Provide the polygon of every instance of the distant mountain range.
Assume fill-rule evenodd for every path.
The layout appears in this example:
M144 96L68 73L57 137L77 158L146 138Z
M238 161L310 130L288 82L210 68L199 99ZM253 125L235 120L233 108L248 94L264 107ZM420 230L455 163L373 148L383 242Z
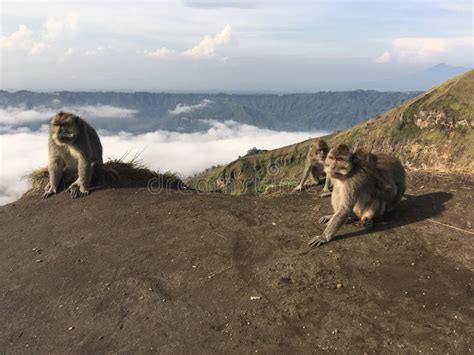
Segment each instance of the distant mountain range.
M384 79L364 84L362 87L378 90L387 91L405 91L426 90L440 84L449 79L457 75L467 72L470 69L466 67L458 67L450 66L444 63L441 63L427 69L409 74L404 76Z
M61 109L77 111L99 128L114 132L123 131L138 133L160 130L187 132L205 130L210 127L206 121L210 119L219 121L232 120L237 122L275 130L300 131L321 130L342 130L386 111L419 94L419 92L383 92L358 90L342 92L321 92L310 94L187 94L136 92L130 93L108 92L66 92L41 93L28 91L9 92L0 90L0 126L25 126L36 129L46 122L48 117ZM28 121L28 117L37 117L33 120ZM22 113L27 110L27 114Z

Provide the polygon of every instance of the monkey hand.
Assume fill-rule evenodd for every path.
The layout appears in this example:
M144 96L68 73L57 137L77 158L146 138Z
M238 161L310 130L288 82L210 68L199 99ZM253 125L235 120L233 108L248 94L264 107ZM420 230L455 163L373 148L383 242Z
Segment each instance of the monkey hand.
M324 216L319 219L319 223L324 224L328 222L329 222L329 221L332 217L334 215L328 215Z
M298 192L302 191L303 187L301 184L297 186L293 189L294 192Z
M309 247L317 247L330 241L323 236L317 236L313 238L308 242Z
M45 191L42 197L44 198L42 199L45 199L56 193L56 190L50 187L50 186L49 182L45 189Z
M43 195L43 199L45 199L56 193L56 192L51 190L47 190Z
M79 183L73 182L75 183L71 184L65 192L69 193L71 198L73 199L81 197L84 197L89 195L89 191L87 190L83 187L78 184Z

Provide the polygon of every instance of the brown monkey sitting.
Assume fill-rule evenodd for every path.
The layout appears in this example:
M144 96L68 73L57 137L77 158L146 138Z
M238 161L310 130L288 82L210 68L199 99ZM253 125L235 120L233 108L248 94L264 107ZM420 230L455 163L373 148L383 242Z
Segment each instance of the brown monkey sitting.
M367 228L373 227L373 218L381 217L386 211L390 211L400 200L405 190L405 170L401 163L396 157L386 154L377 155L360 151L353 154L346 145L341 144L330 150L325 161L325 171L330 177L333 184L332 203L334 214L322 217L319 222L328 224L322 235L314 237L309 243L310 246L318 246L328 242L333 238L337 231L347 220L352 214L363 222Z
M327 143L323 139L319 139L314 142L310 144L305 163L303 174L301 180L299 184L293 191L301 191L304 185L310 174L311 174L316 183L319 184L321 180L325 175L325 184L323 188L321 196L323 197L331 195L330 188L330 179L328 175L324 173L324 162L329 150Z
M102 146L96 130L81 118L71 113L66 113L61 111L50 119L49 127L48 156L48 162L49 182L45 189L44 199L56 193L63 174L63 170L66 169L70 172L77 173L78 177L65 191L70 193L72 198L87 196L89 192L93 170L100 168L103 162L102 155Z

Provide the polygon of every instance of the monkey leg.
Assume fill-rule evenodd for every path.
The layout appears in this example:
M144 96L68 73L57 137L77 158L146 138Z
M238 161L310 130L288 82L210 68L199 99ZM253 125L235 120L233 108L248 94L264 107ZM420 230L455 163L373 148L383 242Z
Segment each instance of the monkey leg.
M52 159L48 164L49 181L45 188L45 191L42 198L47 198L52 195L57 193L57 190L62 177L62 173L64 168L64 162L61 158Z
M331 184L330 179L327 175L326 177L325 184L323 188L322 192L320 196L323 197L331 196L330 186Z
M296 187L295 187L294 191L297 192L301 191L303 188L304 184L306 181L310 173L311 167L310 163L307 161L306 161L303 173L302 178L298 186Z
M371 204L367 209L363 211L361 218L361 220L363 224L366 229L370 229L373 228L374 222L374 218L379 217L381 217L385 212L385 201L376 200L371 203Z

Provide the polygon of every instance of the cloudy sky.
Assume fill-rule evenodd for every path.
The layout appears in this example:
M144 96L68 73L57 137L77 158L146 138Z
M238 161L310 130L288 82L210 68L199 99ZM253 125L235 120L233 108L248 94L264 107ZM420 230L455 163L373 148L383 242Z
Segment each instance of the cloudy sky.
M441 62L456 66L473 67L472 1L420 0L340 0L262 1L257 0L113 1L37 1L32 2L22 1L2 1L0 6L2 26L0 32L1 67L0 88L11 90L25 89L46 90L104 90L209 91L305 91L350 89L359 83L421 70Z

